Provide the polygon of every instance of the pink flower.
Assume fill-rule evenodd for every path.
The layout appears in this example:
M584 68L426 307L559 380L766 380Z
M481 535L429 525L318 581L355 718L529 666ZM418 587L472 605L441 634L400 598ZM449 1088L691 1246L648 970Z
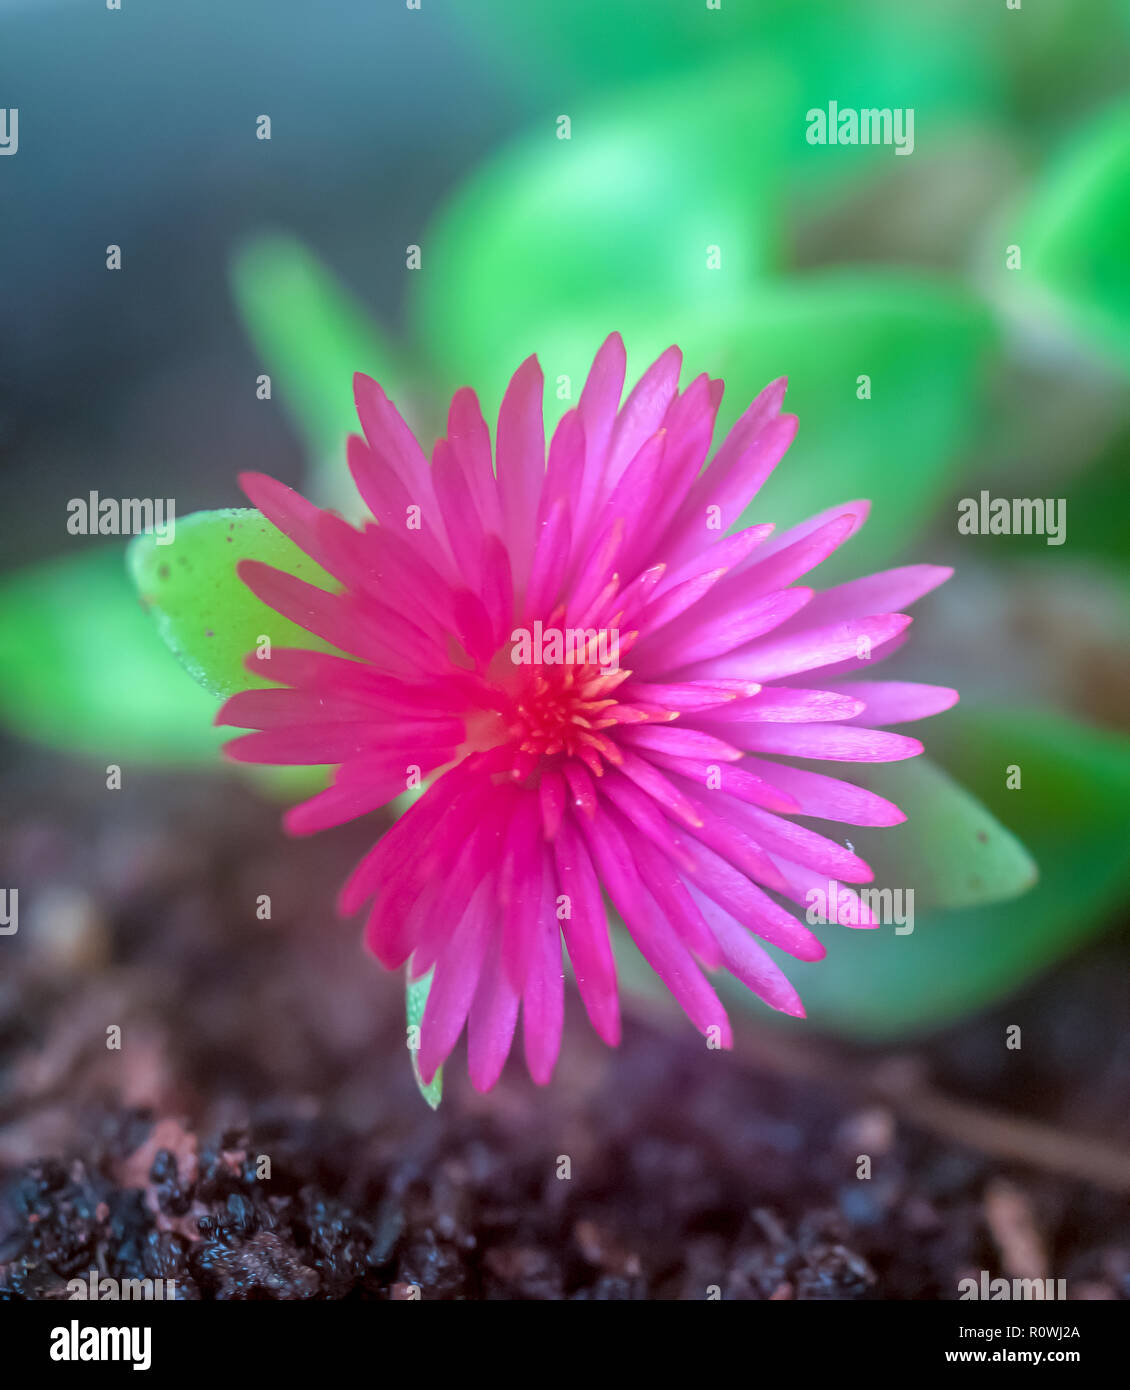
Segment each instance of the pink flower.
M341 584L331 593L254 560L241 563L239 575L265 603L345 654L275 649L269 671L282 688L246 690L226 701L217 722L258 730L226 745L237 761L339 765L332 786L287 813L288 831L306 835L369 813L429 776L432 784L360 862L339 897L346 915L370 904L365 941L386 967L435 972L420 1035L419 1071L429 1081L468 1025L470 1078L481 1091L494 1085L509 1053L521 1005L526 1060L535 1082L549 1081L562 1039L564 940L591 1023L609 1045L620 1039L618 992L602 889L643 954L698 1028L728 1046L730 1023L703 970L727 969L774 1008L803 1017L800 998L757 937L805 961L821 958L825 947L778 899L804 904L810 889L870 881L870 868L845 846L803 826L803 817L882 827L905 819L895 805L847 781L795 766L788 759L887 762L922 752L918 740L879 728L941 712L958 698L952 689L855 677L903 643L910 619L900 611L951 574L936 565L909 565L819 591L796 584L863 525L867 502L838 505L777 536L769 523L728 534L793 439L797 419L780 413L786 382L772 382L743 414L704 469L724 385L701 374L680 394L681 353L673 346L651 366L622 405L624 346L616 333L599 350L581 396L545 449L541 368L532 356L513 375L499 414L495 453L473 391L457 391L431 464L377 383L358 375L355 396L365 438L349 438L348 466L376 521L359 530L262 474L241 478L250 501ZM865 906L844 886L828 909L847 925L876 925Z

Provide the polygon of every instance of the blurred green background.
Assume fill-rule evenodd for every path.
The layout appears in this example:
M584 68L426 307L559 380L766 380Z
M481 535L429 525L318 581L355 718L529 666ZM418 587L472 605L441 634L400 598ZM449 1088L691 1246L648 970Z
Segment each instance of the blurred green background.
M144 613L118 539L68 536L65 505L72 496L174 497L178 515L240 505L236 471L263 468L330 504L350 507L343 450L354 369L377 375L431 446L455 386L475 385L490 419L510 371L533 350L542 358L551 419L575 400L593 351L613 328L625 335L632 377L673 340L683 346L688 380L703 369L725 378L724 426L770 378L788 374L799 438L749 515L783 525L855 496L874 500L871 522L830 568L826 582L914 559L955 565L956 579L921 605L913 640L889 672L959 687L962 705L920 729L934 763L882 770L883 790L912 813L895 831L848 833L885 882L917 890L915 933L828 933L828 962L790 968L817 1024L864 1037L893 1037L960 1016L1011 990L1126 912L1130 790L1130 394L1130 4L1120 0L916 0L766 0L580 0L554 7L521 0L311 7L288 0L115 13L60 3L0 5L0 98L20 109L20 151L0 161L0 440L5 454L0 709L10 758L39 743L63 756L219 774L214 692L237 681L230 661L203 690L170 657L158 628L189 667L211 663L201 633L225 624L228 656L257 624L208 518L181 529L175 549L208 582L184 586ZM957 502L980 494L1066 499L1067 540L957 534ZM807 110L843 106L914 109L915 150L807 144ZM158 552L135 547L132 576L150 598ZM123 270L106 272L107 244L122 246ZM271 400L256 398L261 372L272 376Z

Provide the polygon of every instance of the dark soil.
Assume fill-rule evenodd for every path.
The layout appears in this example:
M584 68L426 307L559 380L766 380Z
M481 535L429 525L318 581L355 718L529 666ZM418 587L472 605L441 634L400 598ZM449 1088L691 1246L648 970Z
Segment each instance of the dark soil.
M21 751L3 781L0 884L19 887L20 931L0 941L0 1298L61 1299L73 1277L174 1278L180 1299L509 1298L558 1299L954 1299L965 1275L1039 1272L1067 1280L1071 1298L1130 1298L1130 1217L1124 1197L1026 1163L1007 1163L904 1123L894 1107L706 1049L691 1029L629 1023L616 1053L596 1041L573 1000L559 1072L549 1089L534 1088L516 1056L489 1097L474 1094L457 1053L438 1114L423 1104L409 1075L401 987L360 951L358 926L332 918L333 892L374 832L364 825L295 844L277 831L278 809L237 785L187 776L126 776L122 791L105 791L103 772ZM1130 1147L1130 1048L1120 1034L1125 1014L1126 945L1104 944L1000 1014L955 1030L913 1054L932 1084L959 1098ZM1005 1022L1056 1030L1055 1064L1021 1061L999 1045ZM856 1179L857 1154L872 1155L872 1180ZM828 1043L839 1061L875 1060ZM271 897L271 920L255 915L261 894ZM117 1027L122 1047L107 1048L107 1029Z

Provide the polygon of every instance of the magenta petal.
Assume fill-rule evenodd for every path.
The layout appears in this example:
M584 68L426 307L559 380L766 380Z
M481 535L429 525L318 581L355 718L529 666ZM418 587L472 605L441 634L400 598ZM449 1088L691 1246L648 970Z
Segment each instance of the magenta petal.
M490 936L492 911L488 881L484 880L473 897L436 967L421 1025L418 1063L421 1076L426 1084L430 1082L457 1042L477 987Z
M584 426L579 409L572 409L563 415L550 441L545 477L538 509L538 526L543 525L552 506L559 502L564 503L571 517L577 515L584 470L586 447ZM567 555L562 562L563 572L567 564Z
M647 370L633 389L616 419L611 434L603 480L603 493L606 497L612 492L620 477L647 438L659 430L667 409L677 390L682 361L681 351L672 345Z
M904 822L906 818L897 806L874 793L857 785L819 773L792 767L783 763L771 763L750 757L737 771L748 769L795 799L795 810L802 814L858 825L891 826Z
M786 634L774 633L745 648L696 665L691 673L697 678L740 677L765 683L798 673L815 670L841 660L857 659L903 631L912 620L905 614L886 614L820 627L802 627L798 632Z
M738 761L742 757L741 750L729 742L697 729L666 726L629 726L622 733L622 740L638 749L652 750L672 756L713 759L721 762Z
M780 968L742 925L692 885L689 891L714 935L721 950L724 962L731 973L773 1008L795 1017L805 1017L805 1012L798 994Z
M783 378L767 386L737 422L693 488L663 541L671 563L676 565L714 539L711 530L716 517L721 532L731 528L783 456L794 438L797 426L796 416L779 416L786 384Z
M564 982L560 925L557 919L557 885L554 865L549 849L544 846L538 851L542 860L541 895L537 913L531 924L532 938L529 963L523 996L523 1026L524 1048L530 1075L537 1085L548 1084L560 1049L564 1010Z
M674 859L663 853L650 839L636 833L631 817L625 816L620 823L633 858L647 887L661 911L686 947L703 966L709 969L717 969L724 963L717 940L708 927Z
M732 1046L732 1035L725 1011L713 990L643 884L628 845L613 813L606 813L597 824L585 828L586 839L614 901L641 952L664 982L700 1032L715 1035L721 1047Z
M528 621L546 616L550 611L559 592L571 549L572 533L569 503L564 497L560 497L553 503L541 528L535 547L524 610Z
M618 1045L620 1038L620 1021L615 965L609 940L604 906L599 882L588 852L571 817L562 822L554 844L560 893L557 910L562 913L561 926L582 999L595 1030L609 1045Z
M856 514L849 512L836 517L796 540L773 551L771 542L747 561L733 581L735 586L740 585L744 595L751 596L783 587L806 575L829 556L859 528Z
M605 806L610 803L619 809L644 837L648 838L659 848L665 859L677 867L690 871L694 866L694 858L688 854L678 828L669 818L671 809L651 796L638 784L614 769L609 769L602 780L602 793ZM684 798L679 797L696 826L699 819L695 811ZM672 795L679 795L672 786Z
M531 542L545 473L546 453L542 410L543 374L535 356L531 356L517 369L509 384L499 412L496 446L498 488L502 512L503 536L517 584L523 587L529 572L532 555Z
M908 566L877 573L839 585L816 595L807 616L812 621L823 623L840 622L883 613L900 612L952 576L952 568L924 564Z
M853 928L873 928L881 924L856 892L832 877L807 865L796 864L783 857L777 857L777 864L786 882L785 896L809 910L821 911L831 924Z
M654 656L645 662L642 656L636 658L636 667L642 671L671 672L743 649L745 644L771 630L798 612L812 598L812 590L795 587L764 595L735 607L704 614L700 612L702 604L697 604L653 638Z
M828 508L810 517L803 522L784 531L778 532L762 549L757 558L758 564L794 546L799 542L814 535L841 518L850 518L849 535L853 534L861 528L869 515L871 502L861 499ZM838 543L847 537L841 537Z
M755 774L750 770L755 760L746 758L737 764L715 764L700 758L673 757L652 751L648 756L652 763L681 774L697 786L709 790L721 790L730 796L786 814L797 813L802 809L796 799L775 784L777 764L764 764L774 772L774 782Z
M468 1025L468 1068L473 1086L482 1093L490 1090L498 1080L510 1051L516 1024L520 996L502 963L500 946L496 937L491 944L469 1012Z
M244 472L239 475L239 483L251 503L283 533L292 539L296 545L322 565L329 558L318 539L317 525L321 510L294 491L267 475L255 472Z
M827 953L819 940L789 912L779 906L765 893L723 858L704 845L694 845L694 867L689 876L701 891L758 936L801 960L820 960Z
M381 387L371 379L358 372L354 377L354 394L359 419L370 447L384 458L411 498L424 509L429 518L434 519L437 511L430 470L426 459L415 437Z
M366 725L354 723L273 730L248 734L232 740L223 746L225 755L234 762L285 765L314 765L339 763L377 747L378 739Z
M403 767L389 768L385 780L334 786L291 808L284 814L284 826L288 833L296 836L311 834L346 822L368 813L386 804L404 791L406 779Z
M584 467L579 486L575 511L575 536L583 535L591 520L594 508L601 495L609 443L617 416L625 379L626 359L623 341L618 333L611 333L598 352L581 394L578 412L585 443Z
M729 725L733 724L769 722L797 723L806 722L846 721L860 714L864 706L863 698L852 695L845 686L843 694L833 690L812 690L783 686L768 686L746 699L703 712L701 721L723 737L730 737ZM740 734L733 740L740 743Z
M476 512L485 531L500 535L502 528L502 513L492 459L489 432L474 391L462 387L452 398L448 418L448 444L467 481L475 502Z
M795 757L844 761L875 762L896 761L919 755L924 748L917 739L851 725L829 724L786 725L765 723L746 725L740 731L741 746L749 751L791 755Z
M481 580L483 522L477 512L475 499L470 482L451 444L445 440L438 440L435 446L433 458L433 476L437 500L446 531L449 536L458 572L467 584L475 587Z
M727 809L764 850L773 855L786 855L822 872L837 876L847 882L870 882L873 877L870 867L846 847L803 826L748 803Z
M955 689L917 683L893 681L853 681L832 687L846 696L862 701L865 709L853 717L855 722L863 722L872 728L919 720L947 710L957 703L959 696Z

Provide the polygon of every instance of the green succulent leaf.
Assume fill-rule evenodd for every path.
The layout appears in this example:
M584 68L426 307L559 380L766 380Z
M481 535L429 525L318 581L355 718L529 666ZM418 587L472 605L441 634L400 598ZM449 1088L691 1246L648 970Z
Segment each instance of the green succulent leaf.
M1125 266L1130 239L1130 104L1122 104L1090 125L1036 190L1013 239L1022 252L1022 271L1001 271L1023 312L1040 320L1059 320L1126 368L1130 368L1130 277Z
M254 509L226 509L192 514L177 522L174 541L160 546L153 535L137 536L128 549L128 567L144 607L150 612L164 641L195 680L214 696L223 698L243 688L270 684L268 660L263 662L263 677L249 672L243 662L268 637L271 647L302 647L329 650L328 645L264 605L238 577L235 566L242 559L257 559L326 589L335 587L329 576Z
M403 357L353 297L305 246L290 237L266 236L247 243L234 260L231 275L234 296L249 335L271 374L275 397L283 401L300 430L314 468L311 490L320 502L355 509L358 502L345 464L345 440L358 427L353 397L353 375L360 370L378 380L404 412L406 380Z
M847 828L853 847L874 870L876 884L914 888L916 910L940 908L970 908L1011 899L1027 892L1038 880L1037 864L1021 843L978 799L927 757L921 756L903 763L843 766L839 773L896 803L908 818L903 824L883 829ZM823 826L823 831L843 839L845 827Z
M470 382L480 391L488 411L498 406L507 377L529 353L543 350L546 331L581 314L591 336L618 326L608 311L625 299L635 310L723 304L775 260L774 174L767 132L784 122L779 79L759 65L744 62L714 72L706 90L699 79L663 81L574 114L569 139L560 139L554 118L476 171L440 214L426 236L426 263L418 281L417 317L427 346L449 389ZM711 247L718 248L719 266L711 268Z
M406 1010L409 1029L418 1030L422 1021L435 970L416 980L408 979L406 987ZM413 1075L420 1093L429 1106L434 1110L438 1108L442 1098L443 1082L443 1067L438 1068L431 1082L425 1084L419 1070L417 1049L411 1048L410 1052Z
M215 702L181 672L158 641L134 591L118 546L101 546L35 565L5 577L0 588L0 718L10 730L46 745L121 764L128 760L179 765L213 760L223 734L211 726Z
M621 330L627 347L629 384L673 341L684 350L684 385L702 370L725 380L725 389L715 442L770 379L789 377L785 409L799 416L798 437L743 519L743 524L773 520L780 530L838 502L872 498L872 513L858 541L820 568L821 585L858 572L894 563L962 475L963 459L977 434L986 367L999 343L986 308L958 286L931 277L886 271L844 269L753 286L722 305L665 306L662 316L622 301L598 321L579 316L546 320L536 335L539 359L547 380L546 412L549 419L574 405L595 350L609 330ZM564 375L572 384L570 399L557 400L551 386ZM505 378L513 364L498 362L486 374L493 382Z
M817 927L829 951L821 963L785 963L815 1024L832 1031L877 1041L901 1037L957 1020L1011 993L1102 929L1130 884L1130 845L1125 834L1125 807L1130 796L1130 738L1086 727L1059 714L992 709L955 711L945 719L944 752L948 768L986 802L961 821L950 789L931 818L919 800L928 794L928 780L900 795L896 768L890 768L892 798L939 837L933 869L923 875L921 861L908 859L905 869L884 865L888 886L936 888L948 865L957 878L949 901L969 903L975 874L984 890L1003 881L999 862L1011 853L1018 878L1026 858L992 817L997 814L1021 835L1041 869L1040 881L1021 897L969 906L916 909L913 932L898 935L893 924L870 930ZM1009 789L1010 769L1019 770L1020 786ZM749 997L723 986L734 1003ZM902 826L882 833L895 838Z
M819 170L820 179L857 180L860 169L891 153L856 148L851 159L830 165L805 145L803 112L835 95L843 106L913 106L927 132L1001 107L1001 80L990 57L1001 26L983 6L966 7L958 24L950 12L926 6L854 6L848 14L840 0L765 0L752 4L727 4L707 13L705 5L657 4L655 0L574 0L567 6L531 6L527 0L496 0L491 5L452 15L493 64L543 103L546 90L589 93L661 73L690 73L706 110L714 97L715 65L728 52L756 52L774 71L792 78L789 111L798 113L787 129L796 165ZM1089 24L1073 14L1072 33L1104 28L1095 15ZM1001 45L1009 55L1028 36L1010 33ZM1038 25L1048 0L1022 27ZM1069 0L1076 10L1084 0Z
M962 456L975 437L986 365L996 341L986 308L955 285L911 274L863 270L830 273L789 280L750 295L720 324L713 354L707 328L693 339L692 369L710 353L727 385L723 429L767 381L784 374L790 379L785 409L799 416L797 440L745 516L745 522L773 520L781 529L826 506L859 497L873 500L872 512L858 544L844 556L854 574L864 556L868 569L879 569L896 558L961 476ZM838 555L820 571L822 584L837 577Z

